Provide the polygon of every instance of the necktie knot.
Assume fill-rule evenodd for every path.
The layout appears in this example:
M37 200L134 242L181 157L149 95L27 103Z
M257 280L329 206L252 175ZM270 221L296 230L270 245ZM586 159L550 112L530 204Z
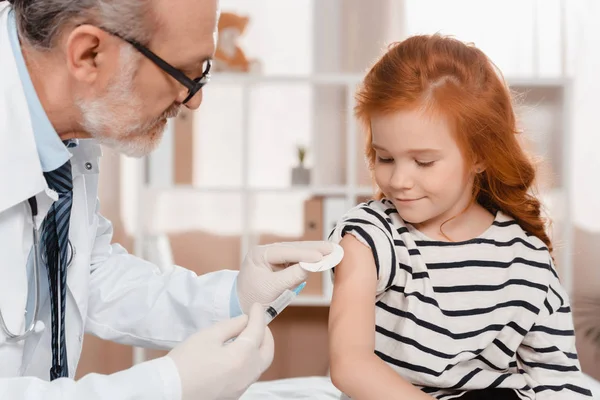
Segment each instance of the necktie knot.
M44 172L44 175L50 189L54 190L60 194L64 194L72 191L73 187L72 178L72 170L70 161L68 161L58 168L52 171Z

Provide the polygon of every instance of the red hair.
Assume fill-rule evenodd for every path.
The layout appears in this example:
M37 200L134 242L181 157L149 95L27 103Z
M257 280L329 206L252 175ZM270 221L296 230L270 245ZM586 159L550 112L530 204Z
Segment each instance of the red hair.
M409 109L422 109L445 116L452 125L456 140L468 166L482 161L486 169L475 176L473 199L494 214L498 209L514 218L525 231L541 239L552 252L552 244L545 229L545 220L541 215L541 202L529 192L535 178L535 167L520 145L517 137L518 133L510 92L500 72L481 50L455 39L436 34L413 36L399 43L393 44L368 72L356 96L355 114L366 130L366 158L372 171L375 161L375 152L371 145L372 137L370 122L372 115L383 115Z

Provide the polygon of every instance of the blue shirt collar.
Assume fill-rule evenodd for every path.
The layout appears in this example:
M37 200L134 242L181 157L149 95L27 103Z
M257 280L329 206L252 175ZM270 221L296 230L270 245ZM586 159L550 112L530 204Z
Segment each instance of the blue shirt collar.
M17 31L14 13L11 9L8 16L8 33L11 44L14 57L30 113L32 128L39 158L43 172L55 170L71 158L71 154L61 140L48 118L43 108L35 90L22 53Z

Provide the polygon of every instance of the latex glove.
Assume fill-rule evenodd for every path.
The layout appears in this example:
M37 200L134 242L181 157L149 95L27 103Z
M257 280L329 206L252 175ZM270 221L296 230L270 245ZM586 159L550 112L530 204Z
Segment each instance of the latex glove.
M298 265L298 262L318 262L326 255L332 252L333 248L331 242L321 241L307 241L303 242L285 242L268 245L258 246L249 251L242 264L237 279L237 292L242 311L247 312L253 303L259 303L264 306L269 305L287 289L293 289L307 279L308 273Z
M245 315L229 320L219 322L193 335L169 352L167 356L171 357L177 367L181 379L182 395L182 400L221 400L238 399L252 383L256 382L261 375L270 365L273 359L274 351L274 343L272 335L266 324L263 307L255 303L251 308L249 316ZM224 343L230 339L238 336L235 340L228 344Z

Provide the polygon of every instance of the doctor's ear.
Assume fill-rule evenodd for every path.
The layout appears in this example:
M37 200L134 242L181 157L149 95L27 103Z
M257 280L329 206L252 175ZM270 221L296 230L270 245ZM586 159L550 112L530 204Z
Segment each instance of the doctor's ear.
M119 52L119 40L101 29L91 25L80 25L73 29L66 37L64 42L67 68L73 77L78 81L91 83L97 79L102 67L112 66L114 69L114 61L118 60Z

